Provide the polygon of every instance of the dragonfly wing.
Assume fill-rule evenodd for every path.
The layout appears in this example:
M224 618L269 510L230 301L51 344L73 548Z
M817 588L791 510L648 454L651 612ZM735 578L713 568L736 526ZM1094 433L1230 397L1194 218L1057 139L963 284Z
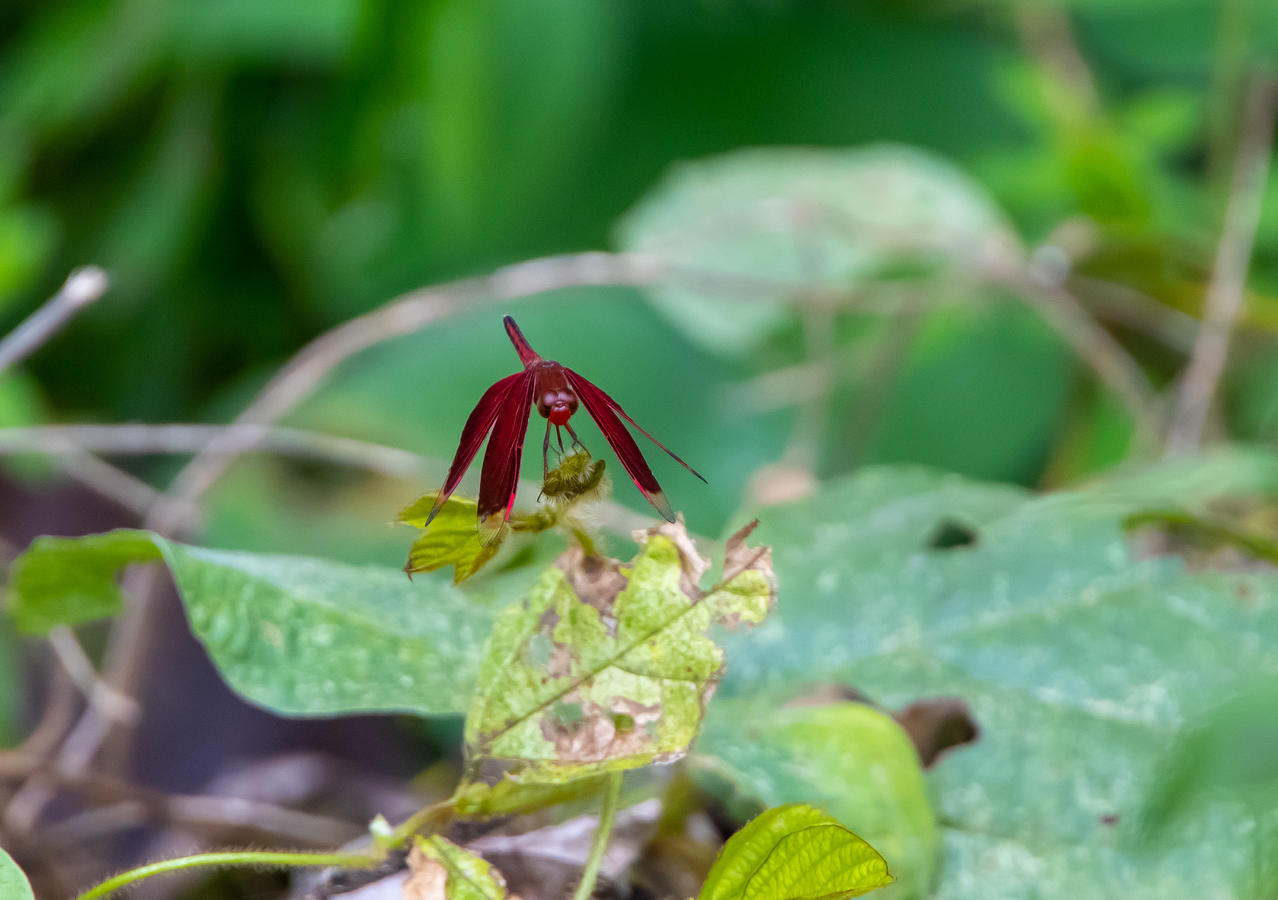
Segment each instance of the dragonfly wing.
M481 536L487 546L503 531L515 498L525 435L527 429L535 379L534 373L527 371L518 374L501 403L483 461L477 511Z
M680 457L662 444L654 437L639 425L609 396L599 389L595 388L607 401L612 410L686 469L697 478L708 484L705 478Z
M499 380L485 392L469 416L463 429L459 445L444 484L441 488L425 524L429 524L442 508L447 499L456 488L473 460L488 433L492 430L502 406L511 390L526 373L520 372Z
M667 521L674 522L675 516L672 508L647 464L637 445L617 415L619 408L606 393L573 371L565 368L567 376L582 403L596 423L637 487L655 508Z

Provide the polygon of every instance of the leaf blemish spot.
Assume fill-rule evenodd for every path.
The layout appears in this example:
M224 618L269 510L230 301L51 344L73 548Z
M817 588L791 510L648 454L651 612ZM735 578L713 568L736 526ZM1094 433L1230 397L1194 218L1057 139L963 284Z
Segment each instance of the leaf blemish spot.
M973 546L978 542L978 532L972 527L956 520L947 518L939 522L926 540L927 548L933 550L949 550Z

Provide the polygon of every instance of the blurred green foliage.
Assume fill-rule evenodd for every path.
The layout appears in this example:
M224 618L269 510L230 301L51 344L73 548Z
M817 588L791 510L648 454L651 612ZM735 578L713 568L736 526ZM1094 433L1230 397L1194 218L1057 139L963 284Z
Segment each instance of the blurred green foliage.
M93 259L112 271L114 292L30 364L57 416L185 420L228 410L226 401L307 337L408 288L523 257L607 245L613 224L673 162L751 145L792 144L839 147L889 139L938 151L981 181L1031 243L1080 214L1101 227L1079 271L1120 280L1175 308L1195 308L1214 230L1237 101L1232 93L1245 63L1278 50L1278 26L1258 0L1025 4L987 0L887 2L636 2L593 4L568 0L449 0L420 4L373 0L255 3L244 0L69 0L10 7L0 19L0 320L9 325L49 293L72 265ZM905 372L861 461L922 459L974 474L1025 481L1091 467L1049 458L1073 420L1092 415L1058 346L1022 347L1018 329L979 332L995 353L935 347L945 323L926 328L929 362L959 376L946 396L928 394L936 379L927 366ZM697 405L713 404L716 384L778 363L768 352L725 373L614 293L584 292L555 310L555 349L585 371L607 370L616 350L600 336L642 326L626 343L684 362L677 382ZM511 362L499 339L468 331L462 369L424 364L413 409L425 450L441 454L476 385ZM990 399L963 386L1004 378L997 365L1019 366L1018 353L1035 358L1019 383L1019 405L986 414L996 421L1018 418L1020 433L975 448L937 438ZM653 402L645 419L657 433L683 438L723 426L715 419L695 430L672 403ZM1278 237L1272 206L1259 236L1255 284L1277 289ZM1070 25L1092 82L1061 78L1060 22ZM725 460L713 481L733 481L777 450L764 439L743 466ZM1133 334L1136 350L1164 377L1174 360ZM440 345L433 334L414 341L413 355L431 359ZM381 419L404 411L398 396L363 413ZM1267 297L1257 325L1267 346L1275 318ZM858 404L851 404L833 434L852 432ZM707 501L719 520L730 502ZM746 433L776 431L760 419Z

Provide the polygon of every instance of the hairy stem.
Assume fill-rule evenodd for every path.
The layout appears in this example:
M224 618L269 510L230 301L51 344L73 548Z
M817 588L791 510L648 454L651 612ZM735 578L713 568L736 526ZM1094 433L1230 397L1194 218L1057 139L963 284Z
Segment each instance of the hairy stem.
M79 895L77 900L95 900L107 897L124 887L155 875L203 867L245 866L263 868L281 868L327 866L339 866L347 868L368 868L378 864L379 860L369 856L349 854L236 851L225 851L200 854L166 860L138 867L114 876Z
M622 772L614 772L609 775L599 821L581 880L574 894L573 900L589 900L593 891L608 843L619 803L622 776Z

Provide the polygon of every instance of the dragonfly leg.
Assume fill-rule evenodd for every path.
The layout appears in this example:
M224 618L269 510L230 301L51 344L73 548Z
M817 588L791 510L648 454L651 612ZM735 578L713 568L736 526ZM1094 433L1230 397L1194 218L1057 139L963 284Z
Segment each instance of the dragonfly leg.
M558 445L561 457L565 454L565 450L562 438L562 433L558 424L556 427L556 436L558 441ZM569 428L569 429L571 433L571 428Z
M565 423L564 427L568 430L571 438L571 445L575 448L579 448L585 452L586 449L579 439L575 432L569 424Z
M551 423L548 418L545 436L543 442L543 481L548 474L548 455L550 439L550 433Z

